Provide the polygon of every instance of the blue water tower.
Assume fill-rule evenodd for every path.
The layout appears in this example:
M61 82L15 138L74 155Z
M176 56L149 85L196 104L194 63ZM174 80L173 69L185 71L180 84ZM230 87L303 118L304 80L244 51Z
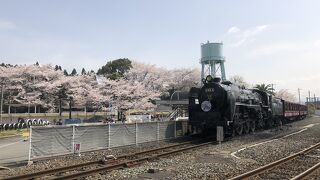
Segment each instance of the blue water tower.
M206 44L201 44L201 58L200 62L202 66L201 73L201 79L205 78L208 74L214 77L219 77L224 81L226 80L225 69L224 65L225 59L222 54L223 43L210 43L208 40Z

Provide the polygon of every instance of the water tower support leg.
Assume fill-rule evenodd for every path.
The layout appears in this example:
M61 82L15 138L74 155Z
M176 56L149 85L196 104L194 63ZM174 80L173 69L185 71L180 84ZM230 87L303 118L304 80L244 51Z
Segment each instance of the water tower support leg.
M225 69L224 64L225 63L221 63L220 67L221 65L221 72L222 80L225 81L226 81Z

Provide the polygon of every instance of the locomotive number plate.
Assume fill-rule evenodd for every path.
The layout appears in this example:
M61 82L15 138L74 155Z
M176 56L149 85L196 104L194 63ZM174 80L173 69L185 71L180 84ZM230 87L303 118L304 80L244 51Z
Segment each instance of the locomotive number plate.
M206 88L205 91L207 93L212 93L216 90L213 88Z

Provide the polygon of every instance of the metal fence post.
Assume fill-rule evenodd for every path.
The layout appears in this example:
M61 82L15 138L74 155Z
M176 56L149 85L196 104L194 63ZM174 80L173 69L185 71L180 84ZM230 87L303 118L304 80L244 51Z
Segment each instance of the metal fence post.
M157 141L159 141L160 137L159 138L160 133L159 130L160 132L159 127L160 129L159 125L159 121L157 121Z
M110 149L110 144L111 136L110 138L111 134L110 129L111 129L110 127L110 123L108 123L108 149Z
M176 129L176 121L174 121L174 138L178 137L177 136Z
M136 121L135 123L135 141L136 147L138 144L138 125Z
M74 143L75 137L75 127L73 124L72 129L73 127L72 132L72 145L71 152L76 153L74 151L74 147L75 141Z
M28 163L32 162L31 161L32 146L31 144L32 142L32 126L30 126L29 135L29 150L28 159Z

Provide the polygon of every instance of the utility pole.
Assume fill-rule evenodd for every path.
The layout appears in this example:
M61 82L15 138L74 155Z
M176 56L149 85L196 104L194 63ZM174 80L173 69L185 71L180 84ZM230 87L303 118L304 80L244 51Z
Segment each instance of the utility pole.
M310 91L308 91L309 97L309 105L311 102Z
M299 104L301 104L300 95L300 90L302 89L298 88L299 101Z
M316 97L314 93L314 106L316 106Z

